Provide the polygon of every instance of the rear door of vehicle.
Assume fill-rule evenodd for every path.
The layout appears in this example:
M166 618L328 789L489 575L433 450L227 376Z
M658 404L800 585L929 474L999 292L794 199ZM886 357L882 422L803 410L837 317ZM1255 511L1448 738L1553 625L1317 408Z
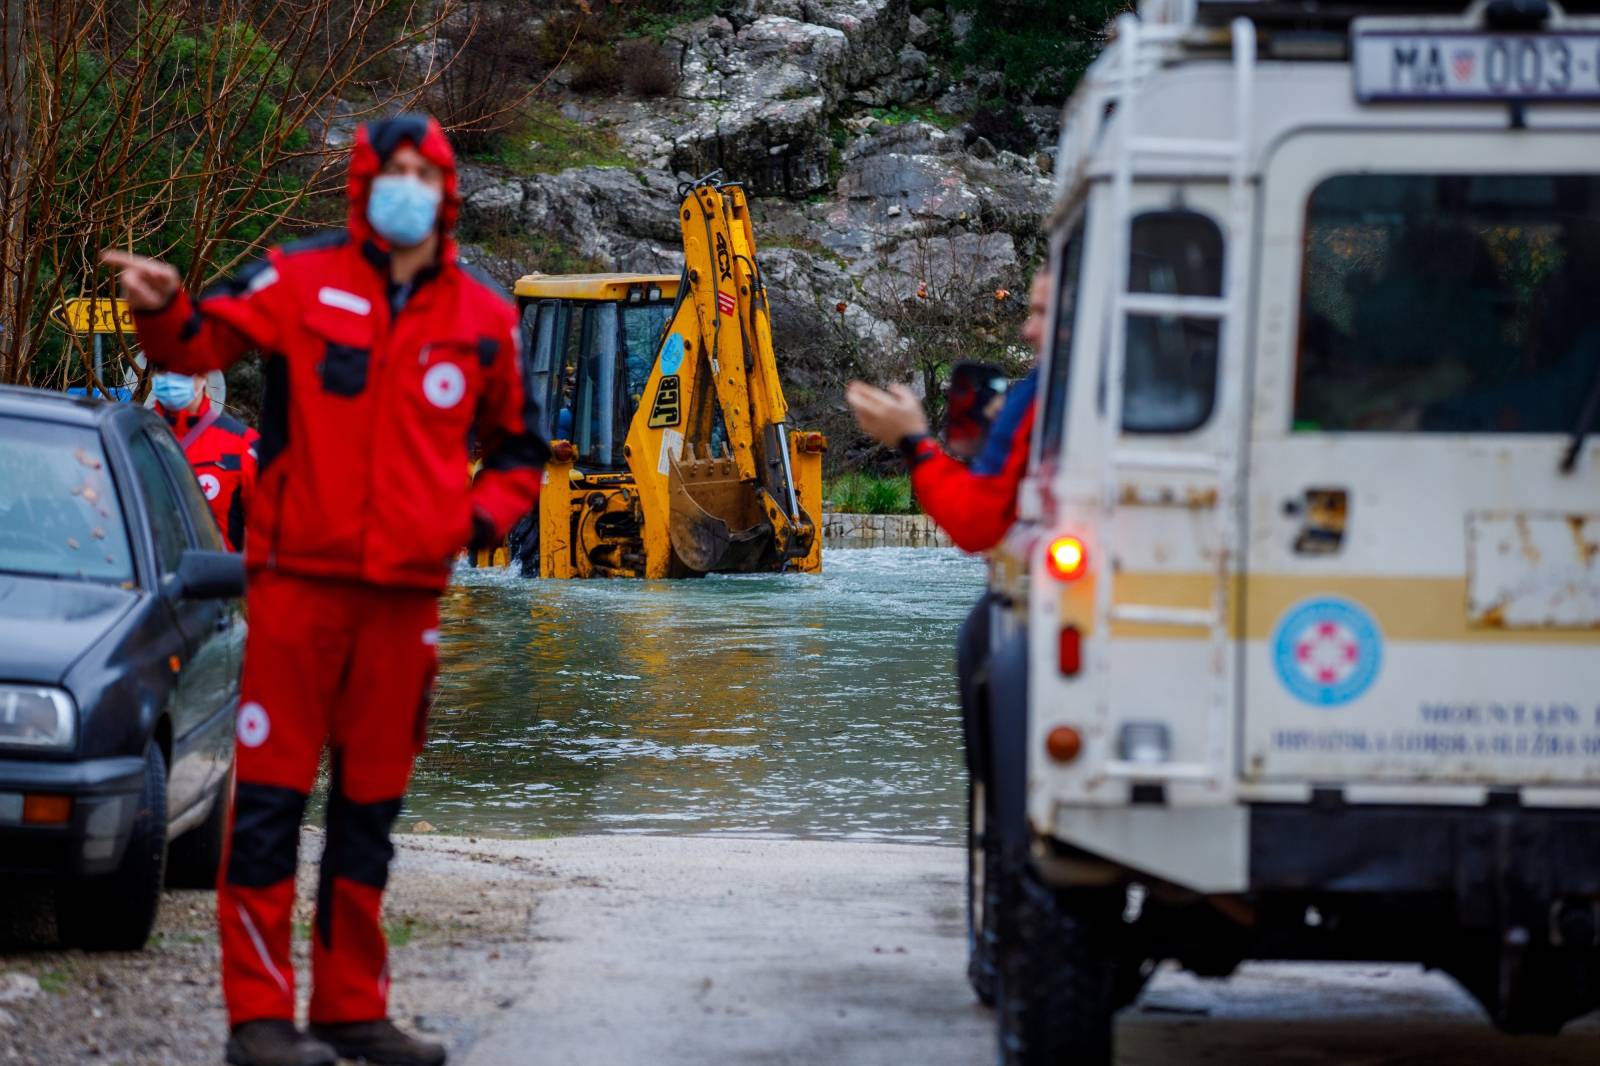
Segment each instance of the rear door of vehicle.
M1600 174L1589 133L1482 130L1306 133L1287 139L1272 156L1266 171L1248 487L1242 776L1249 780L1453 782L1481 785L1600 785L1600 448L1589 441L1570 472L1561 467L1600 367Z

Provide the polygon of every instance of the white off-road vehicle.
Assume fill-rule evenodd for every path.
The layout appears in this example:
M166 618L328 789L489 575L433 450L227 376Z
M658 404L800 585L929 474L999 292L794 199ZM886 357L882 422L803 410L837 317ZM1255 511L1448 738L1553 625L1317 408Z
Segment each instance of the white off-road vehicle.
M1058 290L1019 522L992 563L992 662L974 766L972 914L975 975L997 967L1002 1056L1007 1062L1094 1064L1110 1061L1112 1017L1163 959L1220 978L1245 959L1413 960L1455 975L1503 1029L1547 1034L1600 1003L1600 448L1589 434L1600 417L1600 17L1547 0L1491 0L1473 5L1149 0L1117 30L1069 104L1059 155L1053 253Z

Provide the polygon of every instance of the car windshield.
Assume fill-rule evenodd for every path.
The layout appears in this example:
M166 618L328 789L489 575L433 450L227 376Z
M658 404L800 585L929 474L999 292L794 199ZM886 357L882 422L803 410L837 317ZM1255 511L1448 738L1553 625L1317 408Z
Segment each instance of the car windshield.
M114 483L97 433L91 429L24 418L0 417L0 572L122 583L134 579L129 542Z

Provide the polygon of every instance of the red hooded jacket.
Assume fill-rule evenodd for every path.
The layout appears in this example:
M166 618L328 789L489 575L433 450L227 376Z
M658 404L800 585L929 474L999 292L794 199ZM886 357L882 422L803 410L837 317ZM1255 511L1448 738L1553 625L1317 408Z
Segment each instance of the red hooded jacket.
M225 367L252 349L262 353L264 378L258 485L247 520L246 561L251 569L434 589L445 586L454 558L470 539L476 523L502 536L537 500L548 445L536 430L537 412L523 390L517 314L508 301L458 264L451 234L460 206L453 151L433 119L404 114L361 128L349 166L347 228L270 251L266 259L193 301L182 291L164 310L136 315L140 343L156 366L194 374ZM369 191L387 156L404 141L445 171L439 262L418 275L405 302L393 307L388 246L365 219ZM474 437L484 462L469 486L468 471Z
M202 394L195 411L180 410L175 412L158 403L154 408L168 423L179 440L228 545L234 551L240 550L244 541L245 524L256 478L258 433L214 406L210 398Z

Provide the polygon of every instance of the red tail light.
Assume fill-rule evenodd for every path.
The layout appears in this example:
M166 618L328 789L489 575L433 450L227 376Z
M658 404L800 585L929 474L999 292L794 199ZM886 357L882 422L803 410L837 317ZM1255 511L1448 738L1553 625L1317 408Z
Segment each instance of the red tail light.
M804 441L805 445L805 450L815 453L821 453L826 451L827 447L826 437L822 433L816 432L812 432L807 434Z
M1055 539L1048 546L1046 559L1047 565L1052 575L1061 581L1074 581L1083 575L1087 567L1087 553L1083 542L1075 536L1063 536Z
M1058 663L1060 672L1063 676L1070 677L1078 675L1081 669L1081 633L1077 626L1067 625L1062 628L1059 635Z
M558 463L571 463L575 457L575 448L569 441L557 441L551 445L551 458Z

